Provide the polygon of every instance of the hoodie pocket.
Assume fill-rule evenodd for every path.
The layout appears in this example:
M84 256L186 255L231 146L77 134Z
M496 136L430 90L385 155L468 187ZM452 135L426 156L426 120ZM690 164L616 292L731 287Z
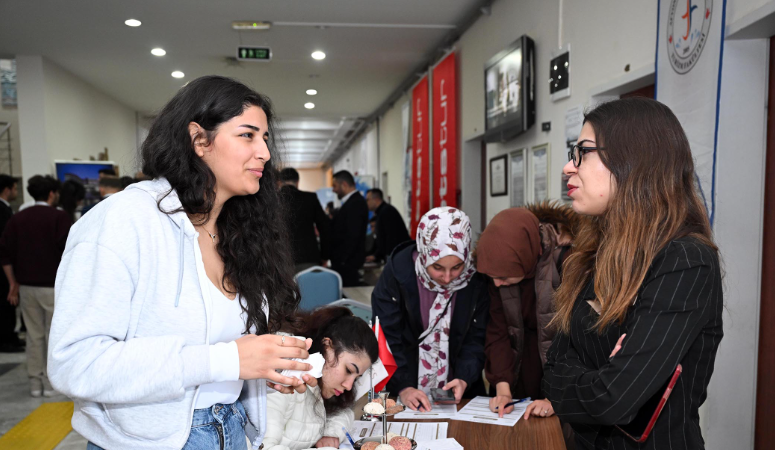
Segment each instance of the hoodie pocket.
M190 409L190 396L167 402L140 404L102 404L105 414L110 422L123 434L136 439L154 441L163 440L189 427Z

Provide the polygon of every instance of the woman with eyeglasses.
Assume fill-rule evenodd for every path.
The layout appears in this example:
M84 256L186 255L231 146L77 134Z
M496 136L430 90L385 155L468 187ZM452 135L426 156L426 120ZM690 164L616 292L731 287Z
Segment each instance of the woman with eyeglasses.
M696 188L693 160L688 140L677 118L667 107L652 99L632 98L604 103L586 114L582 130L565 169L573 210L593 218L576 235L574 250L563 266L563 281L556 295L557 313L552 323L559 329L548 352L542 387L555 414L574 427L577 449L704 449L698 411L706 397L718 346L723 336L722 321L723 296L719 257L705 209ZM646 429L632 429L634 418L651 417L655 407L648 401L661 396L679 364L683 370L645 442L634 441Z

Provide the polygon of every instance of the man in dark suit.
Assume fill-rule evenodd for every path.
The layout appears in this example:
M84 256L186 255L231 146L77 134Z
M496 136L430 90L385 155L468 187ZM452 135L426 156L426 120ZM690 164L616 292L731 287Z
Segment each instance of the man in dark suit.
M341 201L342 205L334 217L332 223L331 258L332 268L341 275L344 286L358 286L360 283L358 270L362 267L366 257L365 250L365 240L368 223L368 208L365 200L355 187L355 182L351 173L347 171L340 171L333 175L333 190Z
M15 332L16 318L16 306L7 301L10 285L4 273L0 273L0 353L24 352L24 345ZM13 212L10 205L18 196L17 180L8 175L2 174L0 177L0 236L14 213Z
M404 220L396 208L384 201L383 193L378 187L367 191L366 200L369 210L374 212L376 216L376 245L374 254L367 257L367 262L381 261L385 261L396 246L411 239L407 230Z
M281 170L280 177L282 185L281 194L286 203L286 221L292 248L293 258L297 273L312 266L319 265L330 258L328 253L330 221L323 210L316 194L298 190L299 174L293 167ZM320 246L316 232L316 228L320 239Z

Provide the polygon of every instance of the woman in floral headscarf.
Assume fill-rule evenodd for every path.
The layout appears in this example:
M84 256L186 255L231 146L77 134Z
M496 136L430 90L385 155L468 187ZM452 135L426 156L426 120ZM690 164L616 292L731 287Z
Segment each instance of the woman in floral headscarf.
M432 409L430 391L433 387L453 391L456 400L486 394L481 375L484 365L484 346L487 322L489 315L489 295L484 277L476 273L471 254L471 228L468 216L457 208L441 207L433 209L424 215L417 228L416 241L399 245L388 259L382 274L372 294L373 313L379 320L398 367L387 386L389 391L398 394L405 405L414 410L428 411Z

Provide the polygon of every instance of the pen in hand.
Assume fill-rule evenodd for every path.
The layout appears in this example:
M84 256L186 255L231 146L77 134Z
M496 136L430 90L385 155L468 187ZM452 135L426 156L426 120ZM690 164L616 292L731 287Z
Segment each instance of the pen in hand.
M508 407L522 402L531 400L531 397L527 397L525 398L519 399L515 401L510 402L503 406L504 409ZM496 407L496 410L500 408L498 407Z
M345 427L342 427L343 432L344 431L347 438L353 447L354 447L355 443L348 431L347 431Z

